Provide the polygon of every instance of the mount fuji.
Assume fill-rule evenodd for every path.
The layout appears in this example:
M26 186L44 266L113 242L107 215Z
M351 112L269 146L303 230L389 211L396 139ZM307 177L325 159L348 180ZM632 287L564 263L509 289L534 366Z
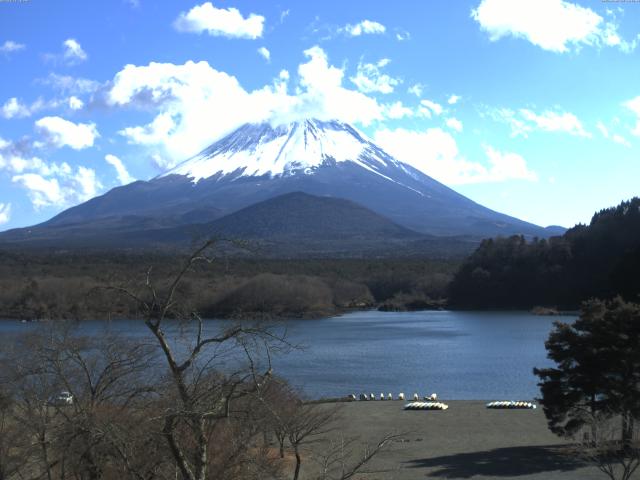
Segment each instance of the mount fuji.
M12 230L0 235L0 243L62 247L137 247L184 242L193 232L224 233L232 223L234 233L241 237L244 231L239 224L241 218L256 220L256 214L236 215L234 222L223 218L281 196L286 200L273 203L277 208L256 207L264 221L272 220L274 231L263 228L260 234L264 238L274 235L281 239L287 236L275 226L287 224L286 232L296 232L297 221L304 216L316 217L317 223L328 225L327 213L341 211L350 217L339 224L357 224L358 236L369 241L379 238L382 246L387 238L382 232L392 232L396 240L403 235L415 242L417 235L425 238L459 236L477 239L490 236L519 234L544 237L563 232L543 228L483 207L388 154L355 128L342 122L308 119L274 127L268 123L246 124L158 177L115 188L102 195L62 212L48 221L32 227ZM291 215L302 197L291 194L298 191L319 200L302 202L308 210ZM346 202L342 207L334 202L322 209L323 199ZM299 229L309 230L308 220ZM334 238L340 238L340 231L334 231ZM381 229L381 220L390 224ZM245 231L255 231L250 224Z

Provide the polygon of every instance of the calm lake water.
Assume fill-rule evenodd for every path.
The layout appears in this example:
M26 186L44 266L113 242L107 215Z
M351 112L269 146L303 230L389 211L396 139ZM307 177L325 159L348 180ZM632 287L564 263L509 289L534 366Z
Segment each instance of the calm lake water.
M530 399L539 396L536 377L532 374L533 367L550 365L543 345L556 317L542 317L520 312L455 312L451 311L389 312L365 311L319 320L294 320L286 322L288 340L305 348L272 359L275 373L286 378L310 397L341 396L349 394L403 392L407 395L437 393L442 399ZM110 322L110 327L129 336L142 337L148 335L143 324L131 320ZM7 340L14 334L36 328L38 324L23 324L12 321L0 322L0 335ZM81 324L81 332L88 334L101 334L106 322L88 321ZM572 322L574 317L560 317L563 322ZM222 322L210 321L211 328Z

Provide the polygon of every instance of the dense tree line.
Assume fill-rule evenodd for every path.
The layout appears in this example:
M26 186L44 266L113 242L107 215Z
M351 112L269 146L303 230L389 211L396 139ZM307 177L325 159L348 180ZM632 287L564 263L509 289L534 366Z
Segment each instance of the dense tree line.
M582 301L591 298L611 298L617 294L628 300L637 300L640 292L640 277L637 273L640 269L640 198L634 198L615 207L603 210L594 215L589 225L579 225L569 230L561 237L527 240L521 236L484 240L477 250L464 262L450 286L449 293L450 305L466 308L531 308L538 305L558 307L564 309L577 309Z
M397 310L418 301L417 305L443 298L457 263L449 260L407 259L311 259L219 258L217 262L206 266L196 265L193 272L181 285L177 295L191 309L210 317L313 317L329 315L351 309L371 308L384 303ZM0 252L0 318L37 319L139 318L141 314L136 304L124 298L116 298L96 288L102 285L136 283L143 282L151 265L150 277L160 282L183 260L184 256L164 254L80 253L33 254Z

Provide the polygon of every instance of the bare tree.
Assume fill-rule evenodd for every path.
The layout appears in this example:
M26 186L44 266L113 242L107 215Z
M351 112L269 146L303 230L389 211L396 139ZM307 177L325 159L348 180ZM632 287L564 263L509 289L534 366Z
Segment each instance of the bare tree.
M0 480L97 480L117 478L121 480L205 480L212 477L221 480L282 479L290 467L294 480L300 478L303 459L318 457L317 463L324 465L320 479L350 478L389 442L387 436L376 446L356 456L351 442L333 443L326 439L336 424L337 406L308 404L285 381L274 379L271 368L271 354L291 348L282 336L259 324L217 322L212 326L181 301L181 282L197 263L213 261L206 251L214 242L208 242L187 259L174 277L157 281L148 270L142 287L113 286L102 290L124 296L135 304L150 335L145 339L114 336L107 332L87 337L65 323L20 339L13 350L0 352L12 365L10 378L0 378L0 392L8 391L7 402L0 401ZM287 449L295 456L295 466L284 459ZM68 392L72 402L58 402L61 392ZM278 442L278 456L268 436L275 435Z
M359 454L355 450L359 440L355 438L346 439L342 436L329 440L325 449L319 452L315 452L313 456L313 460L319 467L320 472L315 478L315 480L348 480L360 473L369 473L363 471L366 465L377 455L403 434L387 434L382 438L373 446L366 444Z
M305 404L299 401L295 408L284 421L288 439L294 453L296 462L292 480L298 480L302 461L302 449L317 440L322 435L326 435L331 430L331 424L335 419L337 411L336 407L328 408L322 405L312 404Z
M214 437L232 424L231 420L248 416L246 406L242 408L243 401L248 400L271 377L270 350L283 345L283 340L259 325L251 326L235 324L221 331L209 332L200 316L193 312L185 312L177 300L177 292L187 273L199 262L210 262L214 259L207 253L216 242L212 240L207 242L188 257L178 272L165 288L159 288L152 279L151 270L147 272L144 289L141 293L125 287L109 287L114 291L121 293L134 301L142 313L145 325L152 334L161 350L168 371L167 386L171 388L164 404L162 435L166 441L176 466L184 480L206 480L211 462L209 455ZM179 346L172 342L166 330L170 318L186 322L189 335L186 342ZM266 363L261 374L257 374L256 357L266 357ZM244 360L238 359L238 352L244 353ZM236 368L229 368L229 363L236 363ZM237 403L241 408L235 409Z
M625 422L621 422L619 416L603 412L599 412L592 415L578 437L570 452L596 467L611 480L629 480L640 466L640 429L635 421L633 427L625 432L624 441L621 428L629 429Z
M73 329L55 327L44 334L33 335L23 340L22 354L14 357L13 362L16 374L13 384L17 392L13 415L15 422L22 427L27 440L39 447L35 451L22 451L23 456L33 461L31 473L48 479L73 477L92 480L102 478L115 468L137 479L150 478L149 471L157 471L157 465L164 462L166 451L153 456L149 441L139 434L148 429L148 415L154 396L155 382L145 374L153 353L147 346L130 342L121 337L107 335L91 338L80 337ZM146 443L147 450L142 458L143 462L130 462L134 451L141 447L140 443ZM60 403L59 396L62 391L69 392L71 401Z
M24 458L22 454L24 445L22 445L23 439L18 427L13 419L14 400L9 393L3 387L0 391L0 480L7 480L18 475L25 464Z

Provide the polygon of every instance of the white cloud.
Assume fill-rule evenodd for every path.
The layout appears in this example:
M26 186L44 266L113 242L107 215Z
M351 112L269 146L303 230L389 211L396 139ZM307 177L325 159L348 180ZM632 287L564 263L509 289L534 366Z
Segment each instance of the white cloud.
M516 111L504 108L490 109L486 113L495 120L509 125L512 137L522 136L526 138L531 132L538 131L565 133L575 136L590 138L591 134L587 132L578 117L572 113L547 110L541 113L536 113L529 109L520 109Z
M0 226L9 222L11 218L11 204L9 203L0 203Z
M401 83L399 79L381 73L380 69L389 63L389 59L383 59L375 64L368 63L364 64L359 62L356 76L349 78L360 91L366 93L377 92L385 94L393 93L394 87Z
M84 201L95 197L98 191L102 187L101 183L97 180L96 174L94 170L83 166L79 166L73 180L80 188L79 192L77 194L78 200Z
M487 115L499 122L507 124L511 130L511 136L514 137L521 135L526 138L532 130L532 127L519 117L516 111L505 108L491 108L487 110Z
M76 39L70 38L62 42L62 52L57 54L49 53L43 54L43 60L56 64L62 64L70 66L76 65L87 60L88 56L80 44ZM51 76L58 76L55 74L51 74Z
M513 179L517 179L533 181L537 181L538 177L535 173L528 169L526 162L522 156L518 154L509 152L501 152L485 144L484 149L489 161L490 166L487 170L485 174L487 181L503 181Z
M439 116L443 111L443 107L439 104L431 100L425 99L420 102L422 107L420 109L421 114L429 118L433 115Z
M59 183L56 178L47 179L38 174L32 173L17 175L12 178L13 182L20 183L27 189L33 205L36 209L49 206L60 206L65 204L65 198Z
M80 165L74 172L68 164L63 163L47 174L30 172L12 176L12 181L20 184L27 190L33 206L37 209L53 206L59 208L82 202L94 197L102 187L101 183L97 180L95 170Z
M28 149L28 145L7 141L0 137L0 169L5 169L13 173L21 173L28 169L31 170L36 170L40 172L49 172L49 166L39 158L34 156L29 157Z
M582 45L597 46L615 46L627 52L635 48L636 42L629 43L622 40L617 33L617 25L604 22L603 18L592 10L574 3L562 0L482 0L476 9L472 10L471 15L489 35L490 41L496 41L507 36L524 39L545 50L561 53L566 52L573 48L578 48Z
M100 88L100 83L96 81L84 78L68 76L69 75L62 75L51 73L47 78L40 80L40 83L51 86L53 88L63 93L70 93L78 95L80 94L93 93Z
M622 145L626 147L631 147L631 143L625 138L621 135L617 134L613 134L615 135L612 135L611 140L615 143Z
M619 134L610 134L609 130L601 120L596 123L596 127L600 132L604 138L609 139L615 143L622 145L626 147L631 147L630 142L626 138Z
M6 40L0 47L0 52L6 54L11 53L22 50L26 48L26 45L22 44L16 42L11 40Z
M417 83L409 87L407 91L412 94L419 98L422 96L423 90L423 85L419 83Z
M447 102L449 105L453 105L457 103L461 98L460 96L456 95L451 95L448 100Z
M180 32L201 33L205 32L213 36L222 36L234 38L256 39L262 37L265 19L263 16L252 13L246 18L235 8L216 8L210 1L194 7L186 13L182 11L174 23L174 28Z
M2 116L7 119L16 118L22 118L30 116L31 113L29 108L25 105L21 103L17 98L13 97L6 101L1 110L2 112Z
M93 146L95 140L99 135L94 123L85 124L81 123L76 124L60 117L55 116L53 117L44 117L35 122L36 127L46 138L49 143L54 146L59 148L64 146L68 146L75 150L79 150Z
M107 103L113 106L143 106L146 110L151 106L157 113L153 120L145 125L128 127L119 132L133 143L144 145L151 149L148 155L156 155L165 164L169 165L193 155L220 137L247 122L270 121L275 124L288 122L305 118L334 119L366 125L384 118L385 109L373 99L358 91L343 87L344 70L329 64L326 53L317 46L304 51L307 60L298 67L298 79L293 94L289 93L289 72L283 71L271 84L250 92L245 90L234 77L214 69L206 62L187 62L181 65L166 63L152 63L146 66L127 65L115 77L107 96Z
M70 109L75 110L79 110L83 108L84 104L82 100L75 96L72 96L68 98L67 102Z
M165 112L155 117L153 121L149 124L144 126L128 127L123 129L119 133L128 138L132 143L146 145L151 145L160 143L172 133L176 126L171 113Z
M409 40L411 37L410 33L406 31L399 31L397 32L396 33L396 38L398 41L402 41Z
M19 99L12 97L6 101L4 105L0 109L0 115L7 119L18 118L24 118L32 116L35 113L47 109L52 109L60 107L64 103L57 99L53 99L46 101L41 98L39 98L29 105L22 103Z
M353 36L360 36L364 34L382 34L386 32L386 27L378 22L367 20L366 19L356 24L348 24L341 28L340 31L344 32L348 35Z
M63 207L83 201L95 196L102 186L96 177L95 171L79 165L75 170L66 162L59 163L47 162L38 157L29 154L30 145L23 142L10 142L0 138L0 168L12 174L12 180L26 188L33 205L37 209L50 206Z
M462 132L463 130L463 125L461 121L457 119L452 117L453 118L448 118L445 123L448 127L457 132Z
M111 154L107 154L105 157L105 161L114 167L116 171L119 182L123 185L131 183L135 180L129 173L121 160L117 157Z
M275 94L269 89L250 93L244 90L235 77L214 69L206 62L189 62L182 65L166 63L151 63L146 66L128 65L115 76L107 100L112 106L137 105L138 97L145 97L158 111L156 116L148 125L127 127L120 132L133 143L160 148L164 151L155 151L150 153L166 160L162 163L170 164L195 154L213 140L246 122L263 120L268 116L270 97Z
M631 131L632 135L636 136L640 136L640 95L624 103L623 105L637 116L636 121L635 127Z
M598 121L596 125L597 129L600 131L603 136L604 137L608 139L610 135L609 136L609 132L606 126L600 121Z
M577 136L587 137L591 137L590 133L586 132L581 122L574 114L566 112L560 113L549 111L545 111L541 115L527 109L520 109L520 114L525 120L530 122L536 127L541 130L551 132L562 132Z
M68 63L72 64L81 62L87 60L88 56L81 46L79 42L73 38L69 38L63 42L63 59Z
M265 46L261 47L257 50L259 55L261 55L268 63L270 60L270 52Z
M403 104L400 100L393 103L385 106L384 110L385 112L385 116L392 119L398 119L406 117L410 117L414 115L414 113L412 109L405 106Z
M275 122L296 120L312 117L323 120L336 119L351 123L360 123L368 126L372 121L383 119L382 107L373 99L360 92L348 89L342 86L344 70L329 64L327 54L319 47L315 46L303 52L309 61L298 66L299 85L296 89L295 96L282 96L286 91L280 91L270 119Z
M0 138L0 169L4 169L13 174L19 174L27 172L34 173L45 176L68 176L72 171L71 167L65 162L60 164L51 162L46 162L40 158L32 155L29 152L31 146L22 142L7 142Z
M485 147L489 165L469 161L460 155L456 141L450 134L438 128L431 128L424 131L413 131L399 128L394 130L383 129L376 132L374 136L376 143L398 159L408 164L441 182L450 185L502 181L514 179L534 180L538 177L526 167L526 163L521 156L513 153L502 153L490 147Z
M23 155L18 152L9 153L9 152L6 154L0 154L0 158L2 158L4 167L15 173L22 173L28 170L33 170L46 175L50 175L55 170L56 172L58 168L57 164L50 166L38 157L33 156Z

